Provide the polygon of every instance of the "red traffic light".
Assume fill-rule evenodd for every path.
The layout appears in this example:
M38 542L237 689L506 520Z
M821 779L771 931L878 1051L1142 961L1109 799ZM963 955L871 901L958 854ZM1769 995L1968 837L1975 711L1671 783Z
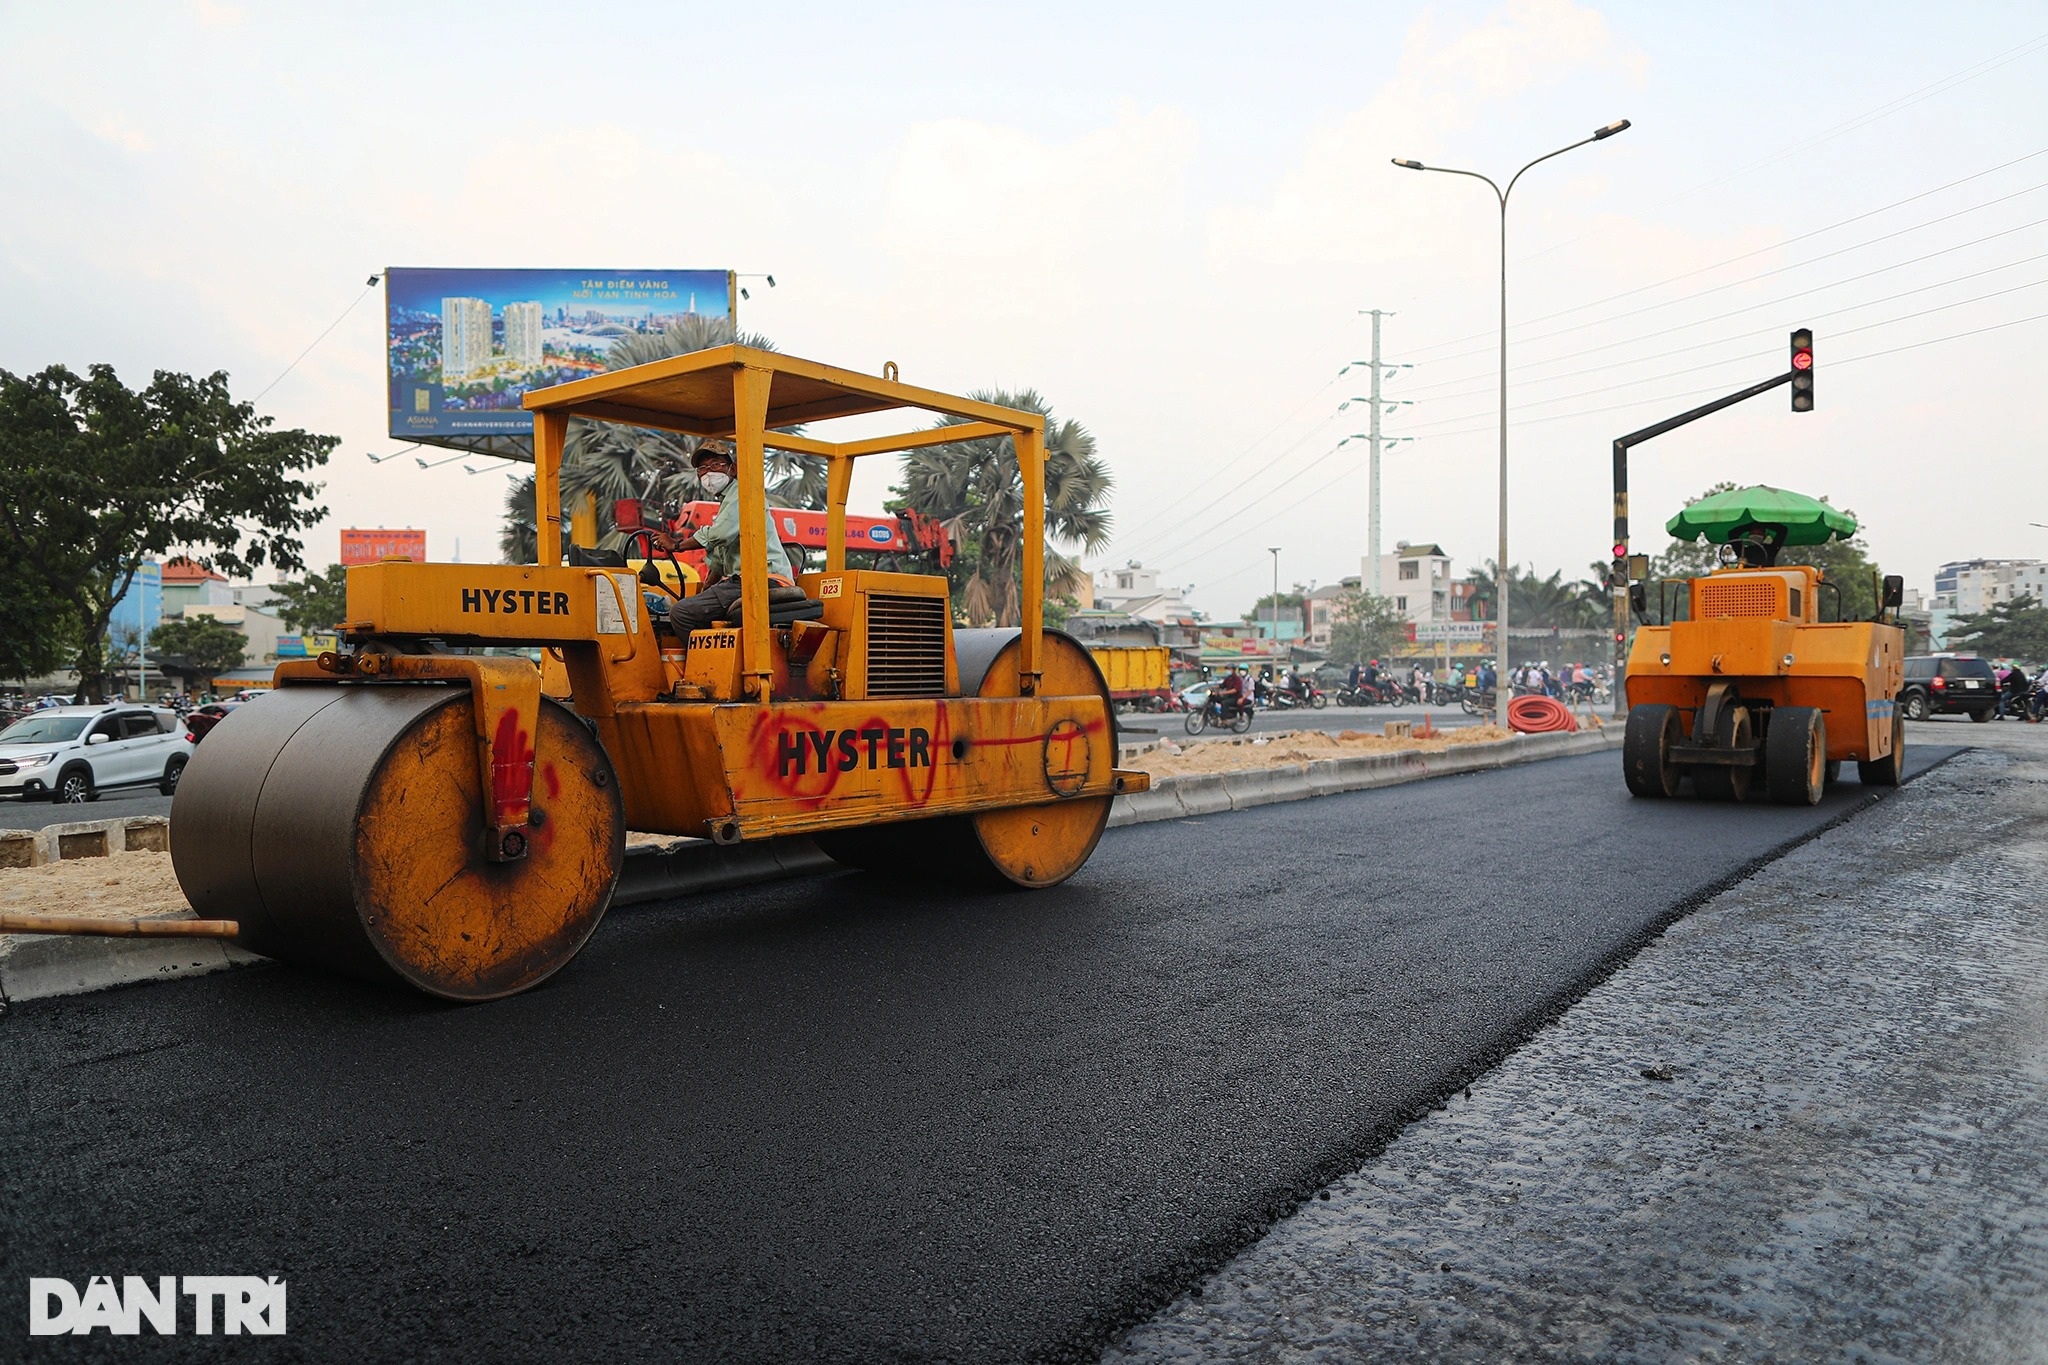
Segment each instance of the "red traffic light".
M1795 412L1808 412L1813 410L1815 369L1814 340L1812 330L1800 327L1790 334L1790 379L1791 409Z
M1627 547L1625 542L1617 542L1612 549L1612 558L1618 561L1627 559Z

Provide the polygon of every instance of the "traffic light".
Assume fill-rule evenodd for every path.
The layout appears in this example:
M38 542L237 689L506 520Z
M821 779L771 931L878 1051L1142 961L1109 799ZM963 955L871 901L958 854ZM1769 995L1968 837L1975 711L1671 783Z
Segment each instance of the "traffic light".
M1810 329L1802 328L1793 331L1790 337L1791 359L1791 410L1795 412L1809 412L1814 407L1814 366L1813 335Z

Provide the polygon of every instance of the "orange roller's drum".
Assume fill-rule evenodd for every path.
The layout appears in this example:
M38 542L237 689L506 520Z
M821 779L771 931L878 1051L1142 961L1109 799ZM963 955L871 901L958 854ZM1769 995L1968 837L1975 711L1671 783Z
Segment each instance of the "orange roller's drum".
M529 854L511 862L487 861L471 694L465 686L290 686L241 709L209 734L182 777L172 819L172 861L187 898L202 916L239 920L243 947L281 960L409 986L445 998L472 1002L509 995L538 983L573 958L593 931L608 903L624 858L624 820L618 782L595 736L565 708L545 700L539 709Z
M1042 744L1046 802L823 834L817 841L835 859L867 870L962 880L993 880L1031 888L1049 887L1068 879L1087 862L1108 823L1113 796L1067 797L1065 791L1078 789L1092 766L1115 765L1113 699L1096 663L1080 643L1061 632L1045 631L1040 659L1042 696L1100 696L1111 723L1105 752L1093 753L1087 734L1069 722L1055 727ZM1019 629L955 631L955 649L962 694L986 697L1018 697Z

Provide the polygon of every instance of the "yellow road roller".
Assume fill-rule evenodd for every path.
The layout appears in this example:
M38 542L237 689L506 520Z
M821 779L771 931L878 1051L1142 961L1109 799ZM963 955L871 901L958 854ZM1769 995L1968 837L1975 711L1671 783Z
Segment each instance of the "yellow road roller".
M1629 707L1623 750L1625 785L1637 797L1674 797L1687 777L1697 797L1740 802L1757 793L1786 804L1816 804L1845 761L1855 761L1864 786L1897 786L1903 774L1904 726L1894 700L1902 685L1905 633L1892 617L1904 589L1898 576L1881 580L1875 620L1843 619L1841 590L1813 566L1778 563L1781 548L1849 538L1858 528L1853 518L1814 498L1761 485L1725 491L1693 504L1666 523L1673 536L1720 545L1722 565L1707 575L1660 584L1659 624L1650 623L1646 584L1635 584L1630 596L1639 622L1627 663L1626 694ZM1677 588L1684 619L1670 595Z
M275 690L211 733L182 776L171 825L175 871L192 906L254 952L468 1001L501 997L537 984L572 959L598 923L615 888L628 829L735 843L804 834L856 868L1041 888L1067 879L1091 856L1117 794L1145 789L1144 773L1118 771L1111 692L1085 648L1042 623L1045 445L1041 416L814 362L732 344L532 392L540 563L520 567L387 561L352 569L335 651L278 665ZM648 605L687 602L699 584L635 570L593 547L585 526L564 563L559 466L572 417L730 442L735 456L740 584L726 618L689 630ZM848 569L845 511L855 459L974 438L1009 437L1019 458L1023 515L1021 628L956 629L945 577ZM827 458L830 532L824 569L770 585L764 455L771 448ZM899 409L944 415L957 423L840 441L786 430ZM505 646L541 650L563 685L543 688L541 667Z

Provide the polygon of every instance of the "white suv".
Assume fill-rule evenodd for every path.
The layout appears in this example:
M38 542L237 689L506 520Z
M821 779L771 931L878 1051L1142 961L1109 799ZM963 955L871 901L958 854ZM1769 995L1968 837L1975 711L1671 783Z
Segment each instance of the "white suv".
M35 712L0 730L0 795L72 803L93 801L101 790L155 784L164 795L173 795L194 747L174 710L115 703L83 706L61 706Z

